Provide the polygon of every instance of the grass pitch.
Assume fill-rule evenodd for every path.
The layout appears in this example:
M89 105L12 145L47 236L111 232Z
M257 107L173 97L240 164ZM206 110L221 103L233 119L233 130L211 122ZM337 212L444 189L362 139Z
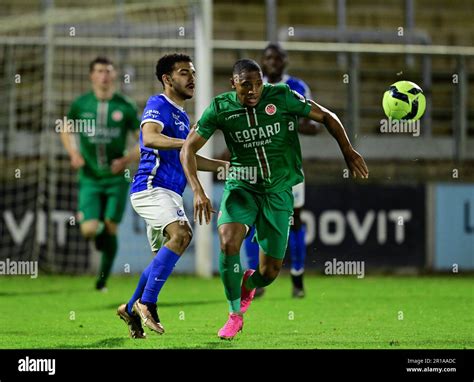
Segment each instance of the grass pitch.
M284 274L268 288L264 296L254 301L245 317L244 330L232 341L223 341L217 338L217 332L227 319L227 305L219 277L203 280L192 277L172 275L162 291L159 303L159 315L167 333L161 336L147 330L147 340L133 340L129 338L126 326L116 315L116 307L130 298L139 276L111 277L108 294L93 290L94 278L90 276L48 276L39 274L39 278L0 276L0 349L188 349L192 348L215 349L462 349L474 347L474 318L473 277L459 276L419 277L399 277L377 276L358 279L354 277L306 276L305 282L307 297L299 300L291 298L290 278Z

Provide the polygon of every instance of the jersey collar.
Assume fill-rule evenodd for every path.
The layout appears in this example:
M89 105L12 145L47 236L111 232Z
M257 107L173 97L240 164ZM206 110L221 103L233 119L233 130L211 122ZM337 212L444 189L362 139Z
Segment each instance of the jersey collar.
M162 95L168 102L181 111L184 112L184 108L177 104L168 97L163 93L161 93L161 97Z

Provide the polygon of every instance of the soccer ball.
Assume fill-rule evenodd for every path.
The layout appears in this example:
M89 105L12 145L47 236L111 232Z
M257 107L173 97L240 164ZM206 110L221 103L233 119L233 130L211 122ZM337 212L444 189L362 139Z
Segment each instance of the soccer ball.
M382 104L385 113L388 118L398 120L408 120L415 121L422 117L425 111L426 105L426 100L422 90L419 86L412 82L408 81L398 81L390 86L388 90L384 94Z

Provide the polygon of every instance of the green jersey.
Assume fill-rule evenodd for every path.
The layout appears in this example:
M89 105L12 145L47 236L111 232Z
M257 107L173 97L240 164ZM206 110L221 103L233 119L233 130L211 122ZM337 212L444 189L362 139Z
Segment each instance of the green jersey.
M79 133L80 139L80 152L86 164L81 169L79 174L88 178L104 178L121 177L122 175L113 174L110 167L113 160L125 154L128 132L139 129L140 123L137 113L137 107L129 98L116 92L111 99L106 101L97 100L93 90L77 98L71 105L68 115L68 124L72 119L75 132Z
M216 129L220 129L223 133L228 148L231 154L231 170L227 177L226 188L230 189L242 187L258 193L281 192L303 181L301 150L298 135L298 117L305 117L309 114L311 107L307 100L298 93L293 91L285 84L272 85L264 83L261 97L258 104L254 107L246 107L239 102L235 91L224 93L214 98L210 106L206 109L198 122L196 132L205 139L209 139Z

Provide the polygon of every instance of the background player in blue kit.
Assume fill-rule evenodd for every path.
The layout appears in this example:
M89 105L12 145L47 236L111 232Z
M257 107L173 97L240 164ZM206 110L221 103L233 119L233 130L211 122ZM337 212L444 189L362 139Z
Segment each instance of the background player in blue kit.
M160 322L156 304L160 291L180 257L188 246L192 237L192 231L184 211L182 195L186 185L186 180L179 157L179 152L189 132L189 119L183 108L185 101L194 95L195 83L195 71L191 58L183 54L164 55L158 62L156 68L156 75L164 88L164 93L150 97L143 113L140 128L140 162L131 187L131 202L134 209L147 222L147 234L151 249L156 255L142 274L134 294L128 303L119 306L117 313L127 324L131 338L145 338L141 322L152 330L160 334L164 333L164 329ZM229 162L197 157L197 168L202 171L217 171Z
M293 286L292 293L293 297L299 298L304 297L305 293L303 283L304 264L306 255L305 236L305 227L302 223L301 218L301 211L304 205L305 195L305 186L303 181L293 187L294 204L293 217L293 224L291 224L288 244L291 261L291 268L290 272ZM263 51L262 62L262 68L264 75L264 82L274 84L285 83L292 89L308 99L312 99L311 91L306 83L300 79L289 75L284 72L288 62L287 52L278 44L274 43L269 43ZM253 240L255 229L254 226L245 241L245 246L250 269L258 269L259 259L259 245ZM318 125L313 121L307 118L300 118L298 132L307 135L315 135L318 131ZM265 288L257 288L255 296L257 297L263 295Z

